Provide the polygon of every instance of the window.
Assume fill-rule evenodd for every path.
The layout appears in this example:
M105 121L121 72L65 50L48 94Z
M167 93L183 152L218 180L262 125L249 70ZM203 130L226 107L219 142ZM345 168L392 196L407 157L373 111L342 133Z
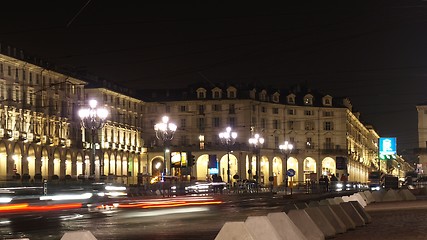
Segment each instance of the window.
M205 97L205 92L199 91L197 96L198 96L199 99L204 99Z
M215 99L219 99L220 97L220 92L219 91L215 91L213 95L214 100Z
M205 113L205 106L203 105L198 105L199 116L200 115L204 115Z
M236 97L235 94L236 96L235 92L236 91L229 91L228 97L231 98L235 98Z
M328 138L325 138L325 149L333 149L333 145L332 140L330 137L326 137Z
M180 122L181 129L185 129L186 127L186 119L181 119Z
M294 130L295 126L295 122L293 121L288 121L288 129L290 130Z
M11 68L12 67L8 66L8 72L7 70L8 76L11 76Z
M279 102L279 95L278 94L274 94L273 97L273 102L277 102L275 103Z
M235 105L234 104L230 104L229 107L229 114L235 114Z
M327 122L324 122L323 130L329 131L333 130L333 122L329 121L325 121Z
M180 105L180 112L186 112L186 106L182 105L181 107Z
M236 126L236 118L235 117L231 117L227 120L229 120L228 123L229 121L229 126L233 128L234 127Z
M171 107L169 106L165 106L165 111L166 113L170 113L171 111Z
M189 143L188 138L186 135L181 135L180 138L180 145L184 146L188 145L188 141Z
M296 115L296 109L288 109L287 113L289 114L287 115Z
M264 128L265 129L267 124L266 123L266 119L262 118L261 121L261 128Z
M309 116L310 116L314 115L314 111L310 110L304 110L304 115Z
M304 99L304 104L307 105L312 105L313 103L313 96L309 94L305 96Z
M278 146L279 144L279 137L278 136L274 136L274 146Z
M289 104L295 104L295 97L293 96L288 96L287 101Z
M219 104L216 104L212 105L212 110L217 112L220 111L221 111L221 105Z
M279 113L279 109L277 108L273 108L272 110L273 114L278 114Z
M280 129L280 124L279 120L273 120L273 129Z
M323 115L324 117L328 117L333 116L333 111L323 111Z
M214 117L212 120L212 127L220 127L220 118L218 117Z
M305 121L305 128L303 129L308 130L314 130L314 122L312 121Z
M261 112L265 113L266 112L266 108L264 107L265 106L261 107Z
M203 131L204 131L205 127L205 118L198 118L197 120L197 124L198 130Z

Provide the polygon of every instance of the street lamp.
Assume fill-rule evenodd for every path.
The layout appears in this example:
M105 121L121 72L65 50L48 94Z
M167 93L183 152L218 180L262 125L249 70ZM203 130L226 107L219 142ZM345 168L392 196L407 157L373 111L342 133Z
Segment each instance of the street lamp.
M230 156L231 146L234 145L237 137L237 132L232 132L231 129L232 131L231 127L227 127L225 132L223 132L219 133L219 137L221 141L222 144L227 147L227 180L230 187L231 187L231 182L230 163Z
M287 164L288 158L288 154L291 153L292 149L293 149L293 145L287 141L285 141L284 144L279 145L280 152L281 151L284 155L284 164L282 164L282 170L283 178L285 185L285 194L287 194L288 180L287 170L288 170Z
M166 161L166 155L167 147L172 139L173 139L174 133L176 132L177 128L176 124L172 123L169 122L169 117L165 116L162 117L162 122L160 122L154 125L154 129L156 134L156 137L163 142L164 148L164 158L166 166L166 175L171 175L172 171L171 160Z
M249 144L252 145L254 153L256 154L256 172L255 177L256 175L257 188L257 192L258 190L260 175L260 148L263 144L264 142L264 138L263 138L258 134L254 134L254 136L253 137L249 139Z
M97 104L98 104L96 100L89 100L89 108L81 108L78 112L79 118L80 116L82 126L86 129L91 130L92 140L92 155L90 161L90 176L95 177L95 158L96 154L95 139L96 134L98 130L104 127L106 120L109 114L108 110L104 108L97 108ZM103 164L100 160L100 176L103 171Z

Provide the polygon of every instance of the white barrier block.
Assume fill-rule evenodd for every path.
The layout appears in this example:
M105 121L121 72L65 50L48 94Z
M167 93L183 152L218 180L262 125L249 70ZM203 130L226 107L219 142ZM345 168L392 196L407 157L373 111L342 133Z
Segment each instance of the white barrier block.
M287 213L291 210L295 210L298 208L293 204L285 204L283 207L282 211L286 213Z
M332 206L323 205L325 206L320 206L318 207L319 209L331 224L335 229L336 233L343 233L347 231L346 227L342 221L338 217L334 212L331 207Z
M61 240L77 240L75 239L82 240L97 240L93 234L89 231L70 231L72 232L67 232L62 236Z
M375 191L372 192L372 196L374 197L376 203L377 202L382 202L383 196L385 195L386 191L382 189L381 190Z
M326 238L335 236L337 233L335 229L318 207L313 207L315 208L308 208L304 209L304 210L317 225L319 228L323 233Z
M345 202L340 204L344 210L350 217L353 220L357 227L365 225L365 222L363 218L353 206L350 202Z
M305 236L307 239L312 240L324 240L325 238L324 234L323 233L316 224L304 210L291 210L287 215L293 222L301 231Z
M385 194L382 199L383 202L398 201L402 200L395 190L393 189L389 189Z
M366 203L368 206L371 202L370 201L366 196L364 192L359 192L359 193Z
M407 189L403 189L398 192L399 194L403 200L416 200L416 196L411 192Z
M325 199L323 199L319 201L319 205L330 205L329 201Z
M365 195L369 201L369 203L371 203L375 202L375 198L373 197L371 192L367 190L365 191L364 192Z
M358 212L362 217L364 219L365 223L369 223L372 222L372 218L371 217L360 204L359 202L355 201L350 201L350 202L353 206Z
M280 240L281 238L267 217L268 216L250 216L245 220L245 225L254 240L263 240L267 239L272 240Z
M220 231L215 238L215 240L254 240L254 239L250 234L247 228L246 227L244 222L226 222L223 226Z
M366 201L364 200L360 193L356 193L352 195L356 200L357 201L360 203L362 207L366 207L367 205Z
M308 205L308 207L315 207L320 206L319 201L310 201Z
M335 197L334 199L337 204L339 204L343 202L344 202L342 198L343 197Z
M335 205L340 203L336 201L335 198L329 198L325 199L329 202L329 205Z
M334 205L329 207L331 207L331 208L334 212L340 219L345 225L347 230L355 229L356 228L356 224L355 223L351 218L344 210L341 205Z
M281 239L286 240L308 240L305 236L301 231L286 214L287 213L281 212L276 212L274 213L270 213L266 216L277 232L281 237Z
M298 202L293 204L295 205L297 209L304 209L308 207L307 203L303 202Z

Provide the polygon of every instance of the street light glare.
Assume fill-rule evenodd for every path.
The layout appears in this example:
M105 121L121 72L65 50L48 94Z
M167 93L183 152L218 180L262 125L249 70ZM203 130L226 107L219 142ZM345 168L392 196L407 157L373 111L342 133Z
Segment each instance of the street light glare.
M89 100L89 104L90 108L94 109L95 107L96 109L97 104L97 100L91 99L93 100Z

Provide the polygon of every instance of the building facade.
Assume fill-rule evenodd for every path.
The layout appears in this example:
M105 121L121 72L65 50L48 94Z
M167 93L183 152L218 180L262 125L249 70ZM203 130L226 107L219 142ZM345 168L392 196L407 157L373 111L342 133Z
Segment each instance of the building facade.
M144 115L144 141L151 144L147 146L147 154L151 168L168 156L162 156L161 150L162 142L155 138L153 126L163 115L167 115L178 127L170 147L170 152L191 152L197 159L191 173L196 179L203 180L210 175L207 167L210 155L216 155L219 163L219 175L226 181L228 167L234 182L238 179L252 179L256 173L256 163L259 158L260 170L260 182L267 183L272 179L274 184L282 184L285 178L285 165L296 173L292 180L296 182L304 182L315 176L317 180L321 175L336 174L347 174L350 181L367 182L368 172L373 170L377 162L378 142L378 135L371 126L365 126L359 119L359 113L353 112L350 101L345 98L336 99L329 95L324 95L310 91L296 88L285 92L273 89L253 88L242 86L233 86L213 87L196 86L183 90L175 91L167 90L155 92L146 100L146 111ZM229 165L226 147L222 146L218 136L219 132L224 131L226 127L230 127L239 134L233 146ZM259 153L247 142L256 132L266 140L259 148ZM294 148L289 154L280 153L279 146L285 141L292 143ZM337 156L346 159L345 167L337 167ZM159 99L152 102L148 99ZM287 164L284 162L287 155Z

